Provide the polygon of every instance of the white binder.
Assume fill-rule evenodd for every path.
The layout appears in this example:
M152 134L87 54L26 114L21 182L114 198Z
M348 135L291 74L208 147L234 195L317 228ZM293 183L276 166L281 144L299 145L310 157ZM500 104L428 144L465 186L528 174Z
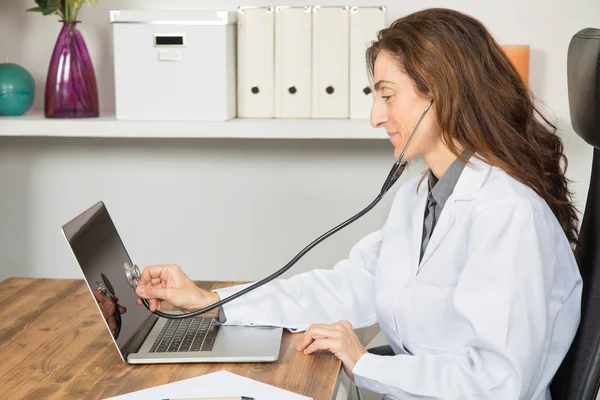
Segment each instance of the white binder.
M372 41L376 39L377 33L386 26L386 10L384 6L377 7L352 7L350 10L350 85L350 119L369 119L371 109L373 102L373 95L367 72L365 58L365 54Z
M275 12L275 118L311 118L311 48L312 44L311 27L311 6L294 7L290 6L276 6Z
M350 27L349 6L333 6L329 7L315 6L313 10L312 33L313 37L312 52L312 118L349 118L349 32Z
M275 113L274 106L274 49L274 25L275 21L274 7L260 7L244 6L238 8L237 47L237 117L242 118L273 118Z

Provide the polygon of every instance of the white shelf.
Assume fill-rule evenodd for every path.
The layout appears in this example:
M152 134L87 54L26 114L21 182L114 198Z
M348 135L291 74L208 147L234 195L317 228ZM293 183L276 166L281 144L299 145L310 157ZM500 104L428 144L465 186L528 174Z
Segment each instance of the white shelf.
M371 128L368 120L334 119L236 119L224 122L182 121L126 121L116 120L113 114L105 113L98 118L72 119L46 119L41 112L30 112L23 116L15 117L0 117L0 136L35 137L87 137L110 138L233 138L296 139L389 139L384 130Z

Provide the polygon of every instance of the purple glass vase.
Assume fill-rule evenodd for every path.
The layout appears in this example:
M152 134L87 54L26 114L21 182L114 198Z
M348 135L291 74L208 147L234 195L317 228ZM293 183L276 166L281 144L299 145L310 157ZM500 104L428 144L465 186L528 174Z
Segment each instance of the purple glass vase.
M61 21L63 24L52 55L47 76L45 94L45 118L86 118L99 116L99 103L96 79L92 63L84 39L77 27L78 21Z

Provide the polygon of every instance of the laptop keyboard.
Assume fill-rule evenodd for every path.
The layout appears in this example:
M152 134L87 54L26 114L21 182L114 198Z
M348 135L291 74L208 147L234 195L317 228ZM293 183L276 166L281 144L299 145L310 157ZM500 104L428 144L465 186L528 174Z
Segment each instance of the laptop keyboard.
M174 319L170 319L166 322L152 346L149 352L177 352L200 351L212 351L219 328L219 324L215 318L195 317L197 318Z

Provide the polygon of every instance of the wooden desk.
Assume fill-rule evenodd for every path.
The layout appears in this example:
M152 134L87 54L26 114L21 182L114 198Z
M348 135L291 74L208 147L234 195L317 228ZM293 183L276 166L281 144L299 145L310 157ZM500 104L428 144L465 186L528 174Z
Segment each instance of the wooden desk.
M186 364L130 365L123 362L112 342L90 294L83 280L33 279L12 278L0 283L0 302L2 306L0 316L0 392L4 398L61 399L101 399L201 375L222 369L319 400L331 400L334 393L341 364L331 353L308 355L295 351L295 344L301 335L284 331L279 361L272 363L242 364ZM236 282L197 282L207 289L232 285Z

